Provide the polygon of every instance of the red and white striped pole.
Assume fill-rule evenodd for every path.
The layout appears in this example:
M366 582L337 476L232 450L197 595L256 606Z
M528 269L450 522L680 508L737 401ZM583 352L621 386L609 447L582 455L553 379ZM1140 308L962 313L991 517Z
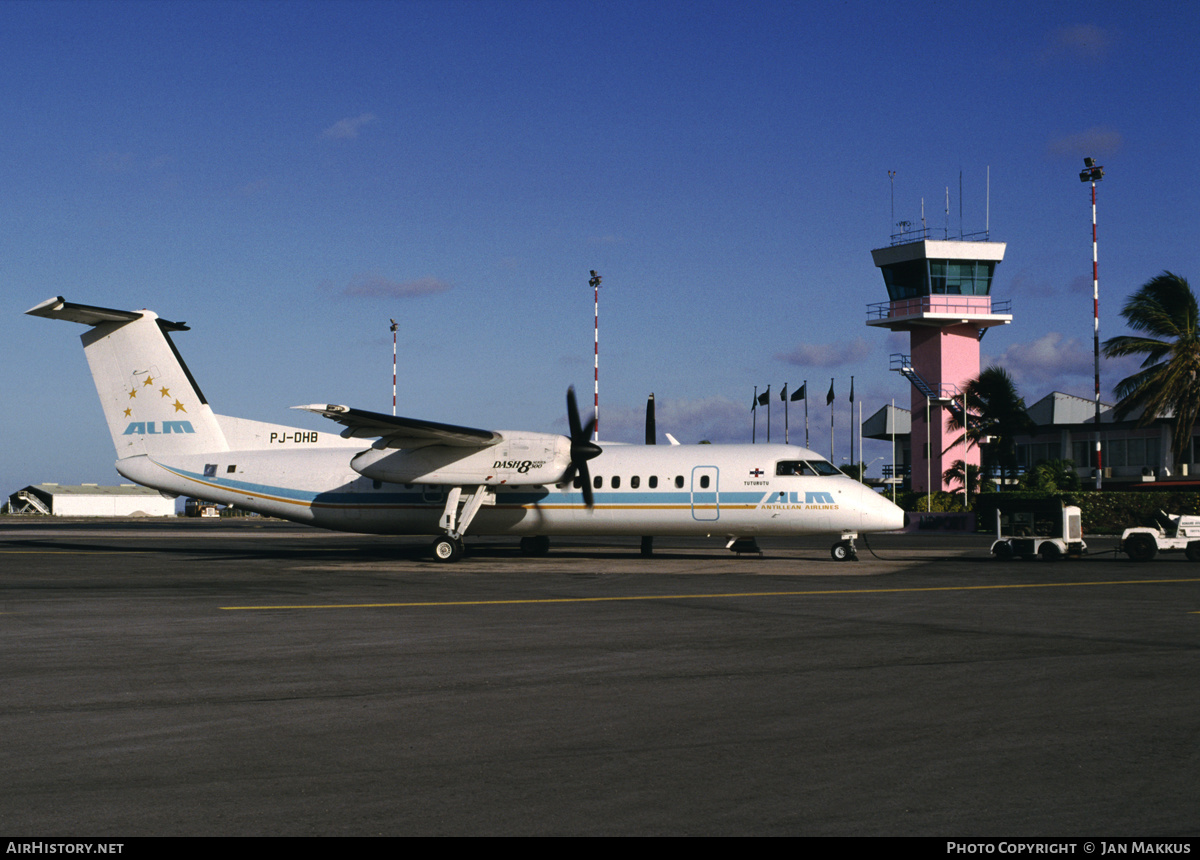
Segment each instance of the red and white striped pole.
M390 327L393 337L393 416L396 416L396 406L397 374L396 370L397 364L397 350L396 346L398 325L394 319L390 319L391 324Z
M598 441L598 407L599 403L598 390L598 357L599 353L598 342L598 292L602 278L595 270L591 270L589 284L594 290L594 315L595 320L594 339L594 413L595 419L593 441Z
M1100 356L1098 294L1098 263L1096 203L1096 182L1104 177L1104 170L1102 166L1096 165L1094 160L1088 156L1085 160L1085 168L1080 174L1080 181L1091 183L1093 294L1094 316L1094 359L1095 409L1094 413L1095 431L1095 455L1096 471L1094 488L1099 491L1102 487L1101 408L1100 397Z

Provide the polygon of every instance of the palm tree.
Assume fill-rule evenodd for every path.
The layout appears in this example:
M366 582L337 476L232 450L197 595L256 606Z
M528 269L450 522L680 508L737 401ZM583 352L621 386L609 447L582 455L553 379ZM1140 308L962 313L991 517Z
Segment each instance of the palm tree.
M1026 472L1022 482L1023 489L1053 492L1080 490L1080 482L1074 461L1067 459L1051 459L1040 461Z
M1140 408L1137 426L1144 426L1159 418L1173 413L1172 454L1177 467L1186 457L1194 426L1200 413L1200 308L1187 280L1167 270L1143 285L1127 302L1121 313L1130 329L1142 335L1113 337L1103 344L1106 357L1145 355L1141 370L1121 381L1113 391L1119 399L1114 416L1119 420Z
M1015 478L1018 470L1015 439L1019 435L1033 433L1034 425L1026 411L1025 401L1018 394L1012 377L1001 367L992 365L968 382L965 389L969 417L964 432L949 447L962 443L965 437L967 448L981 445L981 458L980 473L988 480L997 471L1004 477ZM949 430L964 431L964 421L961 412L950 412L946 422Z
M949 468L945 470L942 477L945 484L957 483L961 489L969 483L969 495L973 496L978 495L979 491L981 468L973 464L964 464L963 460L959 459L952 462Z

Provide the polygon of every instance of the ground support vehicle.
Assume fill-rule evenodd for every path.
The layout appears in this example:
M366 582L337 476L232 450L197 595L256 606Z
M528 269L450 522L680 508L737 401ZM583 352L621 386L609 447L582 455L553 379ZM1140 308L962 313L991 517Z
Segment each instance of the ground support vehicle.
M1081 511L1078 506L1066 506L1059 502L1030 501L1017 499L1014 504L998 506L996 512L996 537L991 547L991 553L996 559L1005 560L1015 557L1026 559L1039 558L1045 561L1056 561L1069 556L1081 556L1088 551L1082 536Z
M1155 516L1156 527L1141 526L1127 529L1123 532L1117 552L1124 552L1133 561L1150 561L1160 552L1174 552L1183 551L1189 561L1200 561L1200 515L1170 515L1161 511Z

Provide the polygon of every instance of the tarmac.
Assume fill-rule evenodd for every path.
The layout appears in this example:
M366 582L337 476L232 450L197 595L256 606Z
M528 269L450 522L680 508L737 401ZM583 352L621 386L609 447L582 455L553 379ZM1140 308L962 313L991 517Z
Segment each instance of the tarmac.
M828 835L1185 837L1199 832L1200 567L1175 554L1139 565L1111 553L1116 539L1092 540L1088 558L1054 563L992 560L987 536L878 535L855 563L830 560L831 537L762 542L763 556L735 557L719 540L657 539L653 558L640 557L637 539L556 540L547 557L522 557L513 539L468 539L468 555L452 566L431 561L425 540L337 534L257 519L118 521L0 518L0 726L5 743L0 829L27 836L263 835Z

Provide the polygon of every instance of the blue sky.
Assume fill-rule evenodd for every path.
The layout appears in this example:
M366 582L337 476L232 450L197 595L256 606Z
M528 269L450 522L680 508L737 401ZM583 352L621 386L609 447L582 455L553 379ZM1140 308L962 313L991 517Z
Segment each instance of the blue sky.
M752 388L810 381L813 448L828 455L828 380L837 378L837 461L848 455L850 375L867 414L910 393L887 359L907 341L865 325L866 305L887 298L869 251L889 242L891 169L895 171L895 217L942 227L950 187L950 233L984 228L1009 246L992 294L1013 301L1014 323L985 337L983 353L1011 370L1030 404L1052 389L1092 396L1089 189L1076 178L1086 154L1107 167L1099 192L1102 337L1120 334L1123 299L1163 268L1200 280L1200 224L1190 172L1196 164L1200 9L1184 3L1065 3L349 2L9 2L1 5L0 261L3 416L0 420L0 492L42 480L116 482L112 450L74 327L21 314L48 296L118 308L149 308L194 327L175 340L216 411L330 431L328 423L286 407L331 401L385 412L391 409L391 316L400 321L400 414L483 427L564 431L564 391L573 382L587 403L592 389L592 268L605 277L601 293L601 438L638 441L646 393L659 397L659 428L683 440L749 441ZM1104 394L1131 366L1104 363ZM886 455L886 445L868 445L867 460Z

